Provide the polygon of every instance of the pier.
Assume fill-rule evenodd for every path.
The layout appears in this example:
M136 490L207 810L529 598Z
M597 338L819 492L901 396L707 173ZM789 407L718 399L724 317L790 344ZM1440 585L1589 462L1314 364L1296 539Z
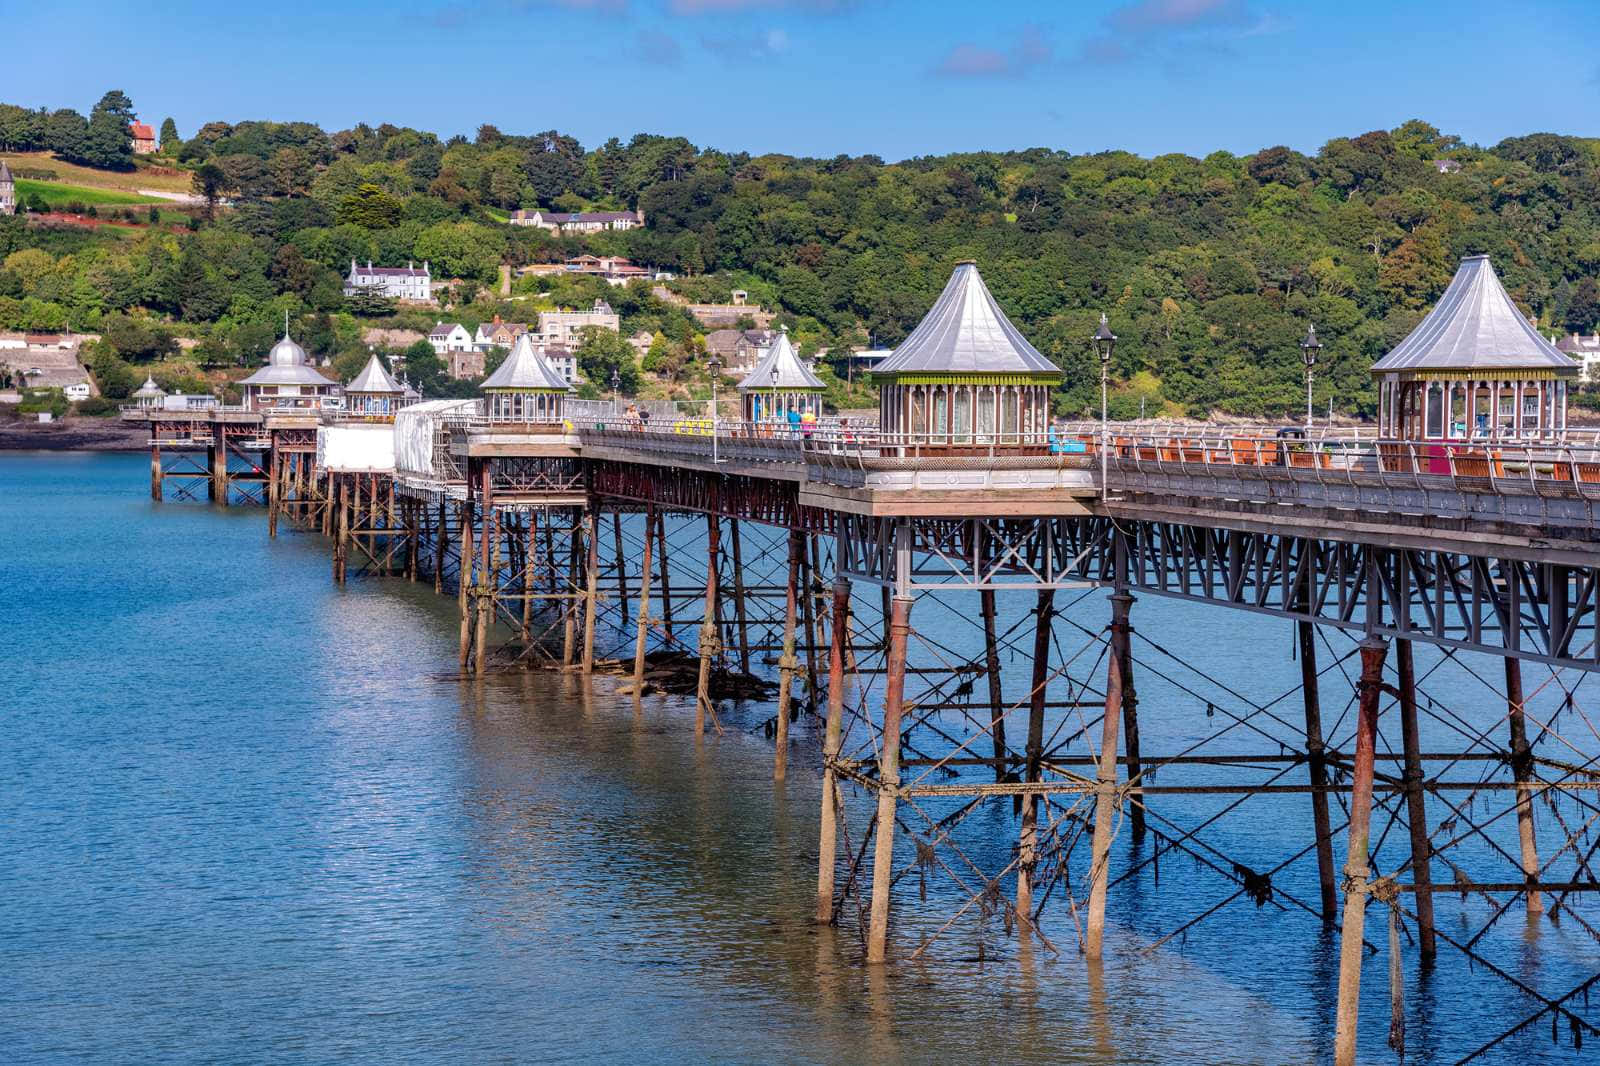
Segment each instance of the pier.
M1600 940L1592 910L1600 758L1578 684L1600 668L1600 444L1565 425L1565 369L1515 329L1510 348L1473 347L1463 332L1511 307L1486 261L1468 260L1437 310L1378 368L1382 435L1055 423L1047 406L1057 371L1007 322L972 265L960 265L930 315L879 370L884 403L876 425L788 418L815 411L815 386L782 338L743 390L741 417L640 422L605 404L577 402L524 336L476 401L411 401L375 361L332 410L317 391L251 395L243 407L173 411L147 404L122 415L150 427L151 497L264 507L269 535L301 529L327 538L332 581L379 577L428 583L457 602L463 672L530 667L619 674L637 699L662 655L694 662L694 732L719 732L724 679L775 674L773 776L791 774L789 731L803 721L822 735L822 781L814 920L855 930L867 965L909 963L965 922L996 920L1027 950L1081 955L1093 969L1107 952L1108 899L1180 856L1215 872L1216 898L1186 901L1145 951L1192 934L1228 905L1306 915L1340 939L1335 1061L1354 1062L1358 1028L1393 1021L1361 1012L1360 983L1377 979L1402 1003L1399 957L1459 953L1510 1002L1504 1036L1547 1024L1575 1042L1600 1036L1586 1002L1600 972L1566 988L1540 988L1482 941L1497 922L1558 919ZM1214 698L1203 737L1176 750L1151 750L1141 735L1141 683L1234 691L1139 632L1140 600L1186 600L1207 610L1225 635L1229 610L1279 618L1299 664L1300 688L1272 702ZM1304 827L1303 848L1256 870L1231 855L1217 828L1248 802ZM1483 679L1495 720L1436 704L1415 659L1420 645L1466 669L1495 662ZM896 921L927 878L951 881L964 901L918 942L896 938ZM953 831L986 803L1011 806L1017 827L1011 848L978 856ZM1470 928L1440 928L1436 897L1484 899L1490 914ZM1073 943L1048 940L1038 919L1048 906L1070 913ZM1279 875L1292 864L1316 868L1317 894L1300 898ZM1108 591L1103 625L1082 626L1066 608ZM1425 751L1421 723L1448 721L1460 745ZM1203 796L1219 813L1188 821L1173 805ZM965 635L956 643L917 629L924 614ZM1528 707L1563 692L1561 722ZM1457 338L1450 367L1431 363L1445 336ZM1143 847L1121 870L1118 837ZM870 800L853 812L845 788Z

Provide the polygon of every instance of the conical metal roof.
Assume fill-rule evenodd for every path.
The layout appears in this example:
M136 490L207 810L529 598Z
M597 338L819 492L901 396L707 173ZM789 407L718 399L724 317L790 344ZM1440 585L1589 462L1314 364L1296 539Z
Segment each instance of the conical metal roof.
M984 283L974 262L959 263L938 300L912 333L873 372L874 376L890 376L908 373L976 374L1061 373L1058 367L1036 350L1005 316Z
M572 387L551 365L534 345L531 334L525 333L517 338L510 353L502 364L480 387L484 390L537 390L571 392Z
M153 377L147 374L146 381L131 395L135 398L149 398L162 397L167 394L153 381Z
M373 394L403 394L405 389L384 367L374 351L369 357L369 361L360 373L345 386L344 393Z
M13 183L14 179L12 173L4 160L0 158L0 183Z
M1450 371L1550 371L1576 374L1579 366L1553 346L1521 314L1508 295L1486 255L1464 256L1456 273L1436 305L1406 338L1372 367L1372 373Z
M783 329L754 368L736 387L741 391L760 389L803 390L824 390L826 386L799 358L788 338L787 330Z

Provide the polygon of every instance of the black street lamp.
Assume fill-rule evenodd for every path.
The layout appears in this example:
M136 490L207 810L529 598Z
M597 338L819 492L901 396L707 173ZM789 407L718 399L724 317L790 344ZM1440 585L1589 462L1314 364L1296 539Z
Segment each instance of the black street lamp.
M713 460L714 464L719 462L717 432L718 424L718 388L722 365L716 353L712 352L707 364L711 377L711 428L713 439Z
M1100 379L1102 398L1100 447L1102 474L1101 484L1103 500L1108 492L1107 473L1107 459L1109 443L1108 412L1108 385L1109 365L1118 337L1110 330L1106 314L1102 313L1098 330L1090 339L1100 361Z
M1313 419L1312 392L1313 370L1322 346L1316 335L1314 324L1308 324L1307 334L1300 344L1305 371L1306 391L1306 433L1309 440Z
M614 368L611 374L610 382L613 393L613 418L619 413L619 392L621 381L619 368Z

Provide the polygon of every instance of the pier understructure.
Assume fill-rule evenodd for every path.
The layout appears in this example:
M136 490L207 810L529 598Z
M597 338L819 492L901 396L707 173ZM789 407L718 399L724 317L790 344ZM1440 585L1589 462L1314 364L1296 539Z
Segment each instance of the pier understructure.
M1266 441L1167 442L1128 436L1069 455L1022 447L958 449L731 426L714 434L595 418L579 424L498 424L450 401L415 415L387 471L340 466L315 427L263 414L150 417L153 496L266 504L272 518L328 536L336 581L362 572L430 582L460 603L462 669L479 672L518 665L630 674L639 695L654 657L675 652L697 663L693 729L722 730L719 671L776 676L774 776L787 774L794 728L821 734L823 788L814 919L853 930L868 965L915 959L956 940L1015 938L1015 950L1081 954L1094 969L1108 951L1151 952L1198 935L1227 908L1246 906L1338 936L1336 1059L1353 1062L1359 1021L1405 1041L1403 957L1428 965L1451 952L1506 995L1505 1032L1463 1056L1486 1055L1527 1028L1549 1024L1565 1041L1600 1036L1586 1001L1600 973L1593 946L1600 750L1580 685L1600 668L1600 466L1576 454L1440 464L1406 445L1325 450L1302 463ZM1190 602L1225 633L1230 609L1281 619L1300 683L1265 699L1139 631L1139 602L1153 597ZM1559 988L1540 986L1496 948L1495 928L1511 921L1555 923L1592 941L1586 974ZM1107 918L1118 897L1180 857L1214 878L1215 896L1171 903L1133 932ZM1253 868L1230 848L1229 820L1266 804L1305 828L1301 846ZM1186 692L1205 714L1175 747L1156 751L1144 738L1175 735L1158 720L1141 723L1141 691ZM1470 714L1429 690L1442 664L1480 678L1483 697ZM998 805L1011 811L1015 836L1005 848L975 846L965 824ZM1389 985L1388 1019L1361 1014L1363 973ZM1463 920L1441 924L1435 906L1458 896ZM1045 908L1070 916L1047 940ZM1422 736L1456 736L1448 750L1427 750ZM929 916L927 898L955 903Z

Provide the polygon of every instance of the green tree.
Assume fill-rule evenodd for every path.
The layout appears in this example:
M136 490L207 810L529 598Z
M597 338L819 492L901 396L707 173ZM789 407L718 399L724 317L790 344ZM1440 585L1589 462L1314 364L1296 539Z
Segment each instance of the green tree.
M204 199L206 216L209 220L214 217L216 207L227 182L227 176L219 166L211 162L206 162L196 169L190 182L193 192Z
M132 138L130 124L133 119L132 101L118 89L105 94L91 112L83 142L82 161L94 167L123 170L131 169L133 164Z
M58 155L71 161L83 161L88 130L87 120L77 112L69 109L60 109L50 114L44 124L44 142L49 149Z
M176 154L181 148L182 142L173 117L168 117L162 122L159 133L159 142L162 153L168 155Z
M336 215L339 222L361 226L370 230L388 229L399 221L404 205L399 199L386 192L377 184L368 182L360 185L353 194L340 201Z
M611 389L611 378L614 371L618 374L622 390L631 394L637 391L638 379L633 350L617 331L597 326L586 326L579 331L580 341L574 353L578 366L590 384L596 389L603 391Z

